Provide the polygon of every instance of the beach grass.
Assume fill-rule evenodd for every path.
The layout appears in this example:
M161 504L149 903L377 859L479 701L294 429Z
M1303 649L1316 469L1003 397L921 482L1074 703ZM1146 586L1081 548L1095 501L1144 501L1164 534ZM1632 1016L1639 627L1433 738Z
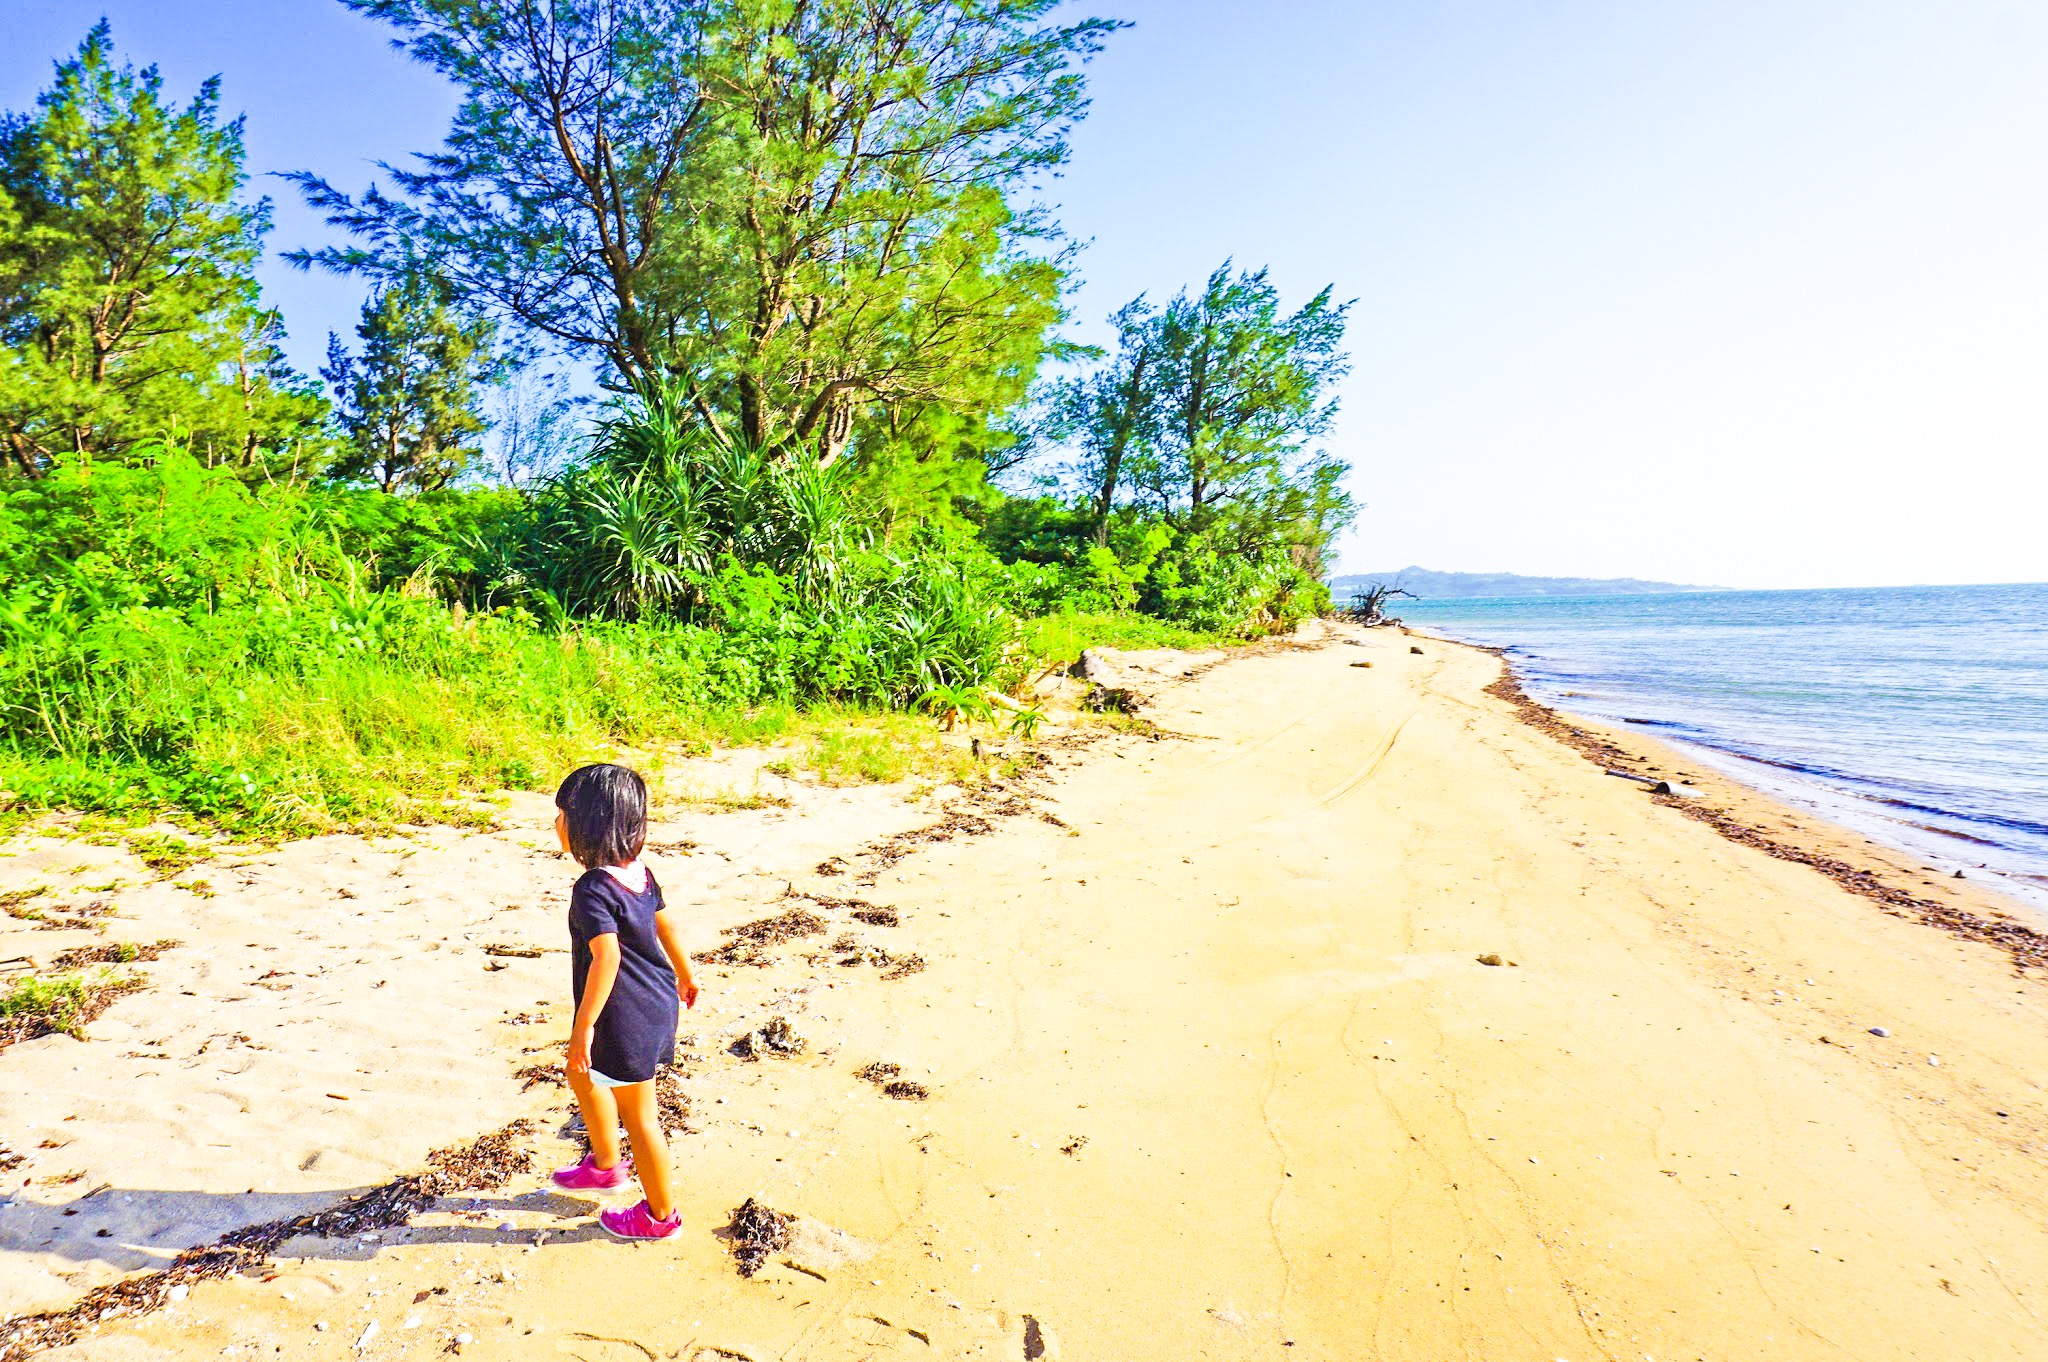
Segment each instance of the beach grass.
M0 991L0 1050L22 1040L58 1033L81 1037L84 1025L100 1013L114 998L142 987L142 980L103 969L91 975L78 971L17 979ZM141 958L142 948L129 958Z
M1229 634L1193 629L1137 612L1062 612L1024 620L1023 635L1026 649L1041 667L1072 665L1085 650L1096 647L1127 649L1165 648L1195 650L1242 646L1247 640Z
M502 631L488 646L349 655L315 668L241 670L230 679L198 667L163 669L146 707L177 728L178 756L166 761L141 733L124 759L100 750L78 757L0 746L1 832L17 830L58 809L88 813L97 828L120 830L158 877L176 876L209 852L153 826L166 820L193 831L264 841L343 831L369 833L408 823L491 827L500 791L551 789L562 773L588 761L779 746L791 749L774 769L828 786L905 782L972 783L986 777L1003 758L974 751L968 734L944 735L931 717L876 703L815 699L736 705L707 700L702 669L631 633L550 636ZM1086 648L1225 647L1233 641L1135 613L1061 613L1025 620L1015 677L1071 666ZM719 789L687 799L702 808L747 808L774 801L756 792ZM132 713L137 697L123 697L116 708Z

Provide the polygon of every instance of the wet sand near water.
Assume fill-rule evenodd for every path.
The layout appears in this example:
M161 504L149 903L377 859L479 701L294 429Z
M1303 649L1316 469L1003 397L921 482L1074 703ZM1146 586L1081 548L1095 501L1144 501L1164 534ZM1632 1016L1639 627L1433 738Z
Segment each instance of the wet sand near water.
M168 1309L45 1355L103 1359L190 1356L799 1359L894 1357L1348 1359L2038 1358L2038 1283L2048 1277L2048 1100L2042 988L1998 949L1892 916L1813 871L1728 840L1591 764L1484 691L1500 674L1491 655L1377 630L1329 646L1244 657L1162 690L1146 715L1170 736L1123 735L1052 755L1023 809L965 809L941 840L846 839L836 875L793 873L789 883L822 929L760 948L768 964L708 966L702 981L723 1012L686 1019L691 1133L677 1138L685 1230L666 1246L616 1245L591 1224L595 1201L546 1189L541 1171L421 1214L411 1227L286 1244L269 1270L198 1285ZM430 1144L481 1134L504 1114L533 1113L539 1170L573 1159L558 1088L519 1092L507 1058L502 1100ZM742 1279L721 1231L746 1199L797 1217L791 1238ZM1883 853L1704 780L1710 798L1884 866ZM707 921L727 927L793 906L766 892L707 905ZM781 1016L801 1046L730 1046ZM556 1008L535 1039L559 1040L567 1014ZM895 927L855 916L893 908Z

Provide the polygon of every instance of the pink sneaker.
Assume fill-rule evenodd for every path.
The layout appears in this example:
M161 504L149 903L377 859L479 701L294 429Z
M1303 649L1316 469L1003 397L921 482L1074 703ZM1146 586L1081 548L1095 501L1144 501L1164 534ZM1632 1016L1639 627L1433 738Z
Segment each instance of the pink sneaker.
M662 1240L673 1236L680 1230L680 1210L675 1211L667 1220L658 1220L653 1217L647 1202L643 1199L632 1207L607 1209L600 1212L599 1223L604 1230L616 1237L629 1240Z
M551 1177L558 1187L574 1190L610 1190L618 1187L632 1177L630 1159L624 1157L611 1169L599 1169L594 1162L594 1155L588 1153L577 1165L556 1171Z

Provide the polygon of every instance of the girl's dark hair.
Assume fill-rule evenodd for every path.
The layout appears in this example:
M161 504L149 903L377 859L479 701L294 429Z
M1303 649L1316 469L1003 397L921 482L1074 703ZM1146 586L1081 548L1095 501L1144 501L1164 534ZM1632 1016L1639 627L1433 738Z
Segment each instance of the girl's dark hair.
M564 813L570 852L586 868L628 864L638 856L646 841L647 789L641 776L627 767L605 763L584 766L572 772L562 783L555 796L556 806Z

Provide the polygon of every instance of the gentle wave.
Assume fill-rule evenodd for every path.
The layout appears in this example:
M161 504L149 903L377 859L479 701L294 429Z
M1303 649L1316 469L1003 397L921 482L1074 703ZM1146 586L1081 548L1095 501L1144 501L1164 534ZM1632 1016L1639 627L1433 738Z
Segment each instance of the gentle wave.
M1530 693L1546 703L1596 719L1646 727L1728 774L1919 856L1930 869L1988 877L2014 896L2048 909L2048 584L1398 602L1407 623L1455 638L1505 648Z

